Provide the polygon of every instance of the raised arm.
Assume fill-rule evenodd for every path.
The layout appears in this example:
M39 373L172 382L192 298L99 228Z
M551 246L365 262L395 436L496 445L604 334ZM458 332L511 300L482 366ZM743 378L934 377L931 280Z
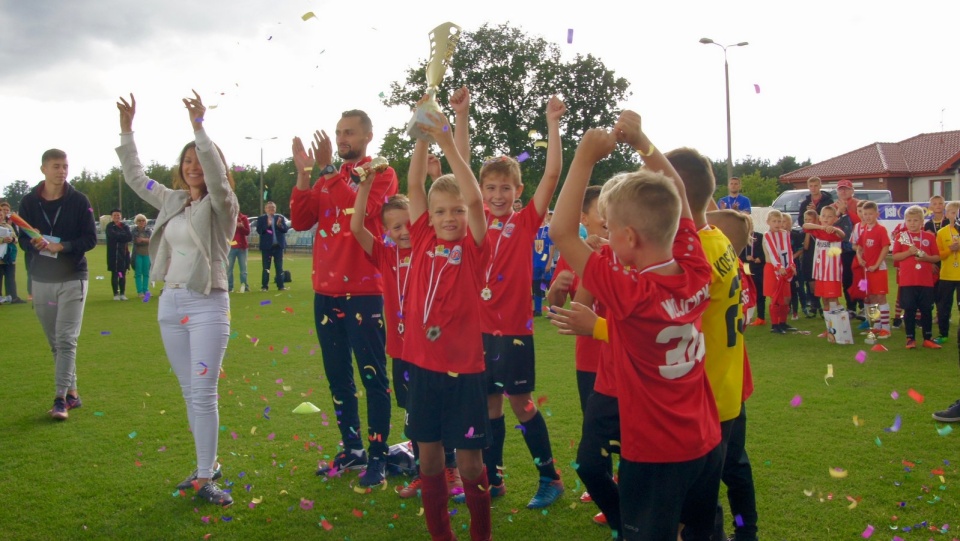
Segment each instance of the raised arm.
M148 178L140 162L133 136L132 124L136 111L136 100L131 92L129 103L121 96L116 104L120 114L121 146L115 149L121 162L124 181L133 189L136 194L153 207L160 210L167 188L161 184Z
M408 175L408 192L410 224L415 223L427 209L427 199L425 187L425 179L427 164L428 144L425 140L417 139L411 160Z
M430 126L421 124L419 125L425 132L434 137L444 153L460 188L462 198L467 207L467 219L469 228L475 242L478 246L483 243L486 232L486 218L484 213L482 196L478 182L469 165L459 153L447 120L442 113L432 113L428 115L434 125Z
M636 113L626 109L621 114L613 129L618 142L626 142L638 152L647 168L654 171L658 171L673 180L678 192L681 203L681 218L692 218L692 216L682 180L671 164L641 129L641 117Z
M366 216L366 207L373 181L373 175L368 175L364 181L359 184L357 192L354 209L351 218L351 231L357 241L361 246L367 255L372 255L373 251L373 246L376 240L373 234L365 228L364 223Z
M592 252L591 248L579 237L579 226L584 194L596 163L610 154L616 146L617 139L614 134L602 129L590 129L583 135L556 204L549 232L551 238L557 248L577 275L583 276L584 267Z
M204 173L204 180L211 203L212 208L220 224L224 229L231 228L231 237L235 226L236 218L239 213L239 204L235 194L229 182L225 164L217 148L204 130L206 108L203 104L200 96L196 91L192 91L195 97L182 100L188 111L189 120L194 132L198 159Z
M548 209L557 187L562 171L562 144L559 126L560 119L566 111L566 107L561 99L554 95L549 100L546 109L546 117L548 130L547 157L544 172L533 198L539 216L543 216Z
M454 92L450 99L450 105L453 109L455 113L455 129L454 138L458 151L465 161L469 164L471 159L469 115L470 95L466 85Z

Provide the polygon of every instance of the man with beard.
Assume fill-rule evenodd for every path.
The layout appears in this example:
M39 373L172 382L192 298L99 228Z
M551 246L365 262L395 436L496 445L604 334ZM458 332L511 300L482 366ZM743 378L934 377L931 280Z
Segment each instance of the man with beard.
M375 175L366 210L365 227L376 236L382 236L383 230L379 218L383 202L397 192L397 176L391 167L377 173L369 168L370 157L365 154L373 136L371 120L364 111L351 110L343 113L335 131L335 140L342 165L338 168L333 165L333 141L324 131L316 131L311 149L307 151L299 137L293 139L293 159L298 171L297 183L291 197L291 219L294 230L305 231L317 226L313 247L313 276L315 325L342 438L343 449L330 464L322 464L316 474L368 467L360 480L360 486L374 486L384 482L390 423L390 401L386 363L381 274L365 256L362 248L351 235L351 220L362 168L370 175ZM352 361L355 355L360 370L367 400L369 455L364 451ZM311 188L312 171L315 165L319 167L319 178Z

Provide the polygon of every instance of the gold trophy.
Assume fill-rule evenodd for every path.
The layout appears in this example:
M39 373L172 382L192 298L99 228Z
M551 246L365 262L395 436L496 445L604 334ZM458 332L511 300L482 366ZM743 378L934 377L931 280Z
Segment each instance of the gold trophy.
M872 304L867 307L866 312L867 318L871 326L864 343L870 344L874 344L876 340L876 336L873 330L873 325L877 323L880 319L881 315L879 307L879 304Z
M425 71L428 99L418 105L412 117L407 126L407 133L415 138L426 140L433 144L434 139L419 129L416 124L434 125L427 115L428 112L440 112L440 107L436 100L436 94L459 40L461 31L460 27L447 21L433 29L429 35L431 47L431 57Z
M383 172L389 166L388 159L378 156L371 160L367 165L369 169L362 167L355 168L354 171L361 183L365 181L368 174L371 170L374 174Z

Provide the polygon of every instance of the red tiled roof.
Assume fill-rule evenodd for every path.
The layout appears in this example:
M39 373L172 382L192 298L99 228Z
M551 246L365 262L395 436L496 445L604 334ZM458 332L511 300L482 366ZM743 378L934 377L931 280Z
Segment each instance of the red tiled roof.
M782 182L791 182L802 181L812 176L818 176L827 180L843 178L874 177L923 176L941 173L953 166L960 160L960 130L944 132L921 134L897 143L874 143L850 152L797 170L779 177Z

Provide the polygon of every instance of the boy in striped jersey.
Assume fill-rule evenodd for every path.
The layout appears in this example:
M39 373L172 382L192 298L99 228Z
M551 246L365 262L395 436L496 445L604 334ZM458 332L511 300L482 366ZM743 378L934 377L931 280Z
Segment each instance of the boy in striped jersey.
M797 330L786 323L791 293L790 281L796 270L793 261L789 232L782 229L783 216L780 211L772 210L767 217L768 232L764 234L763 247L767 262L764 269L764 295L771 299L770 311L771 333L783 334Z
M803 227L816 241L813 269L813 278L815 282L815 294L823 301L823 312L829 312L839 307L839 299L842 295L841 241L844 237L843 230L833 226L837 220L836 210L832 207L825 207L820 211L819 224L804 222ZM826 332L819 336L826 338Z

